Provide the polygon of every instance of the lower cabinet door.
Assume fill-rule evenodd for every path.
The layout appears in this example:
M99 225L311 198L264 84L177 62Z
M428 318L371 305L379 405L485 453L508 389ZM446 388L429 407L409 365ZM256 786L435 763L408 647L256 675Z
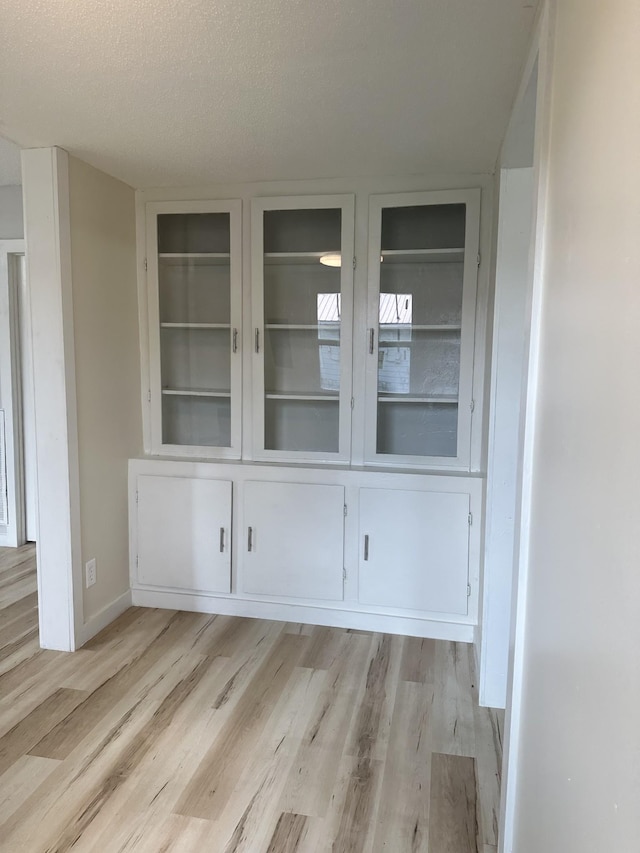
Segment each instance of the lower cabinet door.
M138 500L137 509L138 560L137 575L139 583L196 591L229 593L231 573L231 515L232 483L228 481L145 475L137 479Z
M343 600L344 510L345 487L334 485L260 482L246 482L244 489L244 529L242 587L244 593L310 599Z
M468 607L469 523L470 498L468 494L459 494L379 489L361 489L359 507L360 552L359 565L359 601L364 604L466 615Z

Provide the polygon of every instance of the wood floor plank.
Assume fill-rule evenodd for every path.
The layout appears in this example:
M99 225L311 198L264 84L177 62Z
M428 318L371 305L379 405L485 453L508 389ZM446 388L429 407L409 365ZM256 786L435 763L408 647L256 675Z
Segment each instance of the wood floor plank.
M429 853L477 853L477 837L475 760L471 757L433 753L432 761L429 836Z
M281 807L283 812L322 817L327 812L355 708L366 668L366 662L372 638L351 635L344 633L342 653L335 659L327 672L324 688L311 714L282 798Z
M308 818L306 816L288 813L284 813L280 816L273 835L267 849L267 853L296 853L300 843L306 831Z
M472 689L472 647L461 643L441 642L436 647L436 675L434 683L434 704L432 724L433 750L437 752L473 757L475 753L474 699Z
M379 805L376 814L376 830L373 848L374 853L392 850L396 853L427 853L432 749L430 734L433 703L433 686L416 681L406 681L398 686L387 753L384 766L382 788Z
M345 629L132 607L78 652L67 654L38 649L34 547L19 550L0 549L0 772L0 848L8 852L105 853L267 853L495 853L503 715L475 703L473 657L470 646Z
M30 754L63 760L99 722L109 708L130 690L137 685L151 667L173 644L189 620L184 618L184 614L173 613L167 623L148 638L149 645L132 661L126 664L114 675L103 683L37 743Z
M43 732L49 731L61 719L65 717L85 699L84 692L60 688L0 738L0 775L6 771L18 758L29 752L42 736Z
M198 770L187 787L175 810L179 814L206 819L215 819L219 817L233 791L247 756L251 754L256 740L281 691L283 690L306 648L308 638L300 635L283 634L275 644L273 649L252 680L251 688L246 690L216 743L205 755Z
M424 684L433 684L435 669L436 640L412 637L406 637L404 643L400 676L401 680L416 682Z
M22 755L0 778L0 826L4 823L15 811L42 783L61 763L54 760Z

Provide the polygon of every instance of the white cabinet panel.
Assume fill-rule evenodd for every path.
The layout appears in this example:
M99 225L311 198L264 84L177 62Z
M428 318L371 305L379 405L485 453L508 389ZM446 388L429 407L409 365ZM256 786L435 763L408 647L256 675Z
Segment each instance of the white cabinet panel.
M159 476L139 476L137 480L138 583L198 591L229 593L231 562L231 508L232 486L231 481Z
M470 498L467 494L365 488L360 490L359 601L365 604L462 615L467 615L468 598L467 593L469 558L469 520Z
M343 600L344 487L335 485L259 482L251 481L244 485L244 530L243 589L244 593L326 600Z

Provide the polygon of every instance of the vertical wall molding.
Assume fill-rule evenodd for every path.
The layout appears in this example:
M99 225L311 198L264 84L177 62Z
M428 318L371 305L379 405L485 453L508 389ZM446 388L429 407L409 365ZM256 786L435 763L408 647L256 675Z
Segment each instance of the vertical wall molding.
M73 651L83 619L82 606L79 472L72 293L69 206L68 154L57 148L23 150L22 158L25 234L27 246L27 274L33 337L33 359L36 433L38 538L37 546L40 643L43 648Z

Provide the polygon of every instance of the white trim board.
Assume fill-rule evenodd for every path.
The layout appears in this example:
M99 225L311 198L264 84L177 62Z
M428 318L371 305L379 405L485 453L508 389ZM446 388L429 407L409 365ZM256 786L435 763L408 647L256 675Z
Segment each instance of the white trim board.
M102 609L87 622L84 623L76 633L76 647L80 648L117 618L131 606L132 602L132 590L128 590Z
M424 637L469 643L473 641L473 626L434 620L376 614L351 610L267 601L245 598L226 598L193 593L173 592L143 589L134 587L131 592L132 606L173 609L188 611L303 623L333 627Z
M78 452L69 207L68 155L58 147L22 150L25 232L27 244L27 273L33 337L33 357L37 475L37 505L38 527L37 556L40 638L41 647L72 652L76 647L76 636L83 619Z

